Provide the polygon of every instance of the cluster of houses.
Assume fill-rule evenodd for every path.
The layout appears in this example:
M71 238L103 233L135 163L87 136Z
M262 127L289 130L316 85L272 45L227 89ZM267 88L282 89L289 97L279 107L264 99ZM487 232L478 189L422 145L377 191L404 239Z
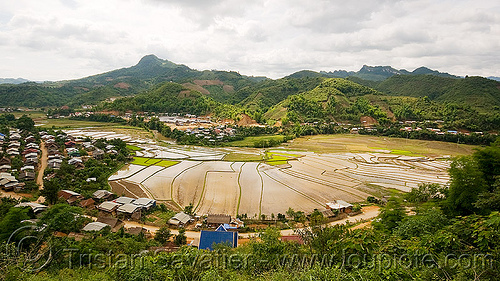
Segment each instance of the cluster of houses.
M55 141L55 136L47 133L48 132L43 131L41 132L40 133L41 139L44 141L45 147L48 153L47 167L53 169L59 169L61 166L64 157L61 154L60 148L59 144Z
M8 139L4 134L0 134L0 146L1 152L6 155L0 159L0 188L6 191L19 191L23 189L26 181L34 181L36 178L36 172L39 160L40 148L34 136L30 135L24 138L21 135L19 129L12 129L9 133ZM12 169L12 159L21 157L24 165L18 169ZM6 152L3 151L4 146L6 146Z
M87 199L79 193L69 190L60 190L57 196L62 200L71 205L76 205L90 210L94 209L98 209L98 217L97 221L88 224L81 230L86 231L99 231L108 226L114 231L118 230L123 224L123 220L140 220L143 213L156 206L156 201L148 198L140 198L136 199L123 196L117 198L112 192L105 190L98 190L92 194L92 197ZM140 231L146 232L144 229Z
M175 116L161 116L159 117L160 121L164 122L165 123L174 124L177 126L196 126L202 124L212 124L210 117L198 117L195 115L187 114L183 116L173 115Z
M236 134L236 130L234 128L222 126L216 126L218 127L214 127L206 128L200 127L192 129L187 129L184 131L186 134L193 135L198 138L213 139L213 136L215 136L215 139L220 140L224 138L225 137L231 137L235 135Z

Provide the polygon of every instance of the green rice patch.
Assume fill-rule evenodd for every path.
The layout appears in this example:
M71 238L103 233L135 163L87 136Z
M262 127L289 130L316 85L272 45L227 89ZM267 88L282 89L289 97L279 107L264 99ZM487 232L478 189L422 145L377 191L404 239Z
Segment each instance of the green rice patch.
M179 163L179 161L177 161L163 160L159 162L154 164L155 166L159 166L167 168L168 167L175 165Z
M132 145L126 145L126 148L132 151L141 151L145 149Z

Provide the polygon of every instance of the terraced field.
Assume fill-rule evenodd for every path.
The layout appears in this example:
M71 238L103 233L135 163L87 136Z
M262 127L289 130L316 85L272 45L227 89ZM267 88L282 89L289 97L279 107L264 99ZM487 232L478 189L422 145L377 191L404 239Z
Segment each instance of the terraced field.
M408 191L422 183L438 183L446 186L449 179L447 172L450 163L444 155L460 155L472 153L474 146L391 138L350 135L313 136L296 139L286 144L281 148L272 150L233 147L217 148L182 146L151 139L147 132L133 132L129 134L124 130L107 131L102 128L94 129L76 129L66 131L78 137L109 138L120 138L135 146L136 160L108 178L114 192L133 197L150 197L179 210L192 203L198 214L216 213L245 214L249 217L285 213L289 207L306 212L325 207L325 203L339 199L351 202L365 201L368 196L378 196L389 194L389 190Z
M406 192L422 183L432 182L446 185L449 179L446 171L449 166L449 160L431 160L424 157L413 157L379 153L350 153L330 154L302 153L296 152L286 165L271 165L264 162L246 162L183 160L177 164L166 167L154 165L147 166L130 165L111 177L109 181L129 184L134 183L142 189L142 193L159 201L172 202L180 207L193 204L197 213L202 214L213 213L246 214L250 217L270 214L285 213L288 208L309 212L317 208L323 208L327 202L339 199L351 202L364 201L367 197L372 195L370 191L375 186L381 189L395 189ZM146 161L146 163L156 163L156 161Z

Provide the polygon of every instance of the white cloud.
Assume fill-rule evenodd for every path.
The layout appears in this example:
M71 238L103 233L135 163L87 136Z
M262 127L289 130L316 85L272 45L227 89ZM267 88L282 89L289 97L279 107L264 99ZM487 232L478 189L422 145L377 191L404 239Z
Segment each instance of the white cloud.
M442 1L420 0L401 1L377 0L338 1L260 0L249 3L233 0L210 0L206 1L184 0L78 0L16 1L0 0L2 7L0 14L0 77L23 77L35 80L58 80L82 77L136 64L143 55L151 54L198 69L213 69L234 70L247 75L264 75L275 78L287 75L300 69L327 70L343 69L358 70L363 64L385 65L412 70L423 65L460 75L499 75L500 19L500 6L497 1L447 0Z

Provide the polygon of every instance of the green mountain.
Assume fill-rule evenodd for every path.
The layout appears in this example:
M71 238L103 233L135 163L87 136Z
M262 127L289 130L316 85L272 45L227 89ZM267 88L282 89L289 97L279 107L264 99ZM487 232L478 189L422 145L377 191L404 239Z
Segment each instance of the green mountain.
M412 76L406 75L398 75L387 79L374 86L374 88L386 94L394 96L428 97L433 100L439 101L445 103L452 103L465 104L483 112L500 109L500 82L480 77L467 77L462 79L458 79L429 75L416 75Z
M94 104L111 97L118 97L134 95L147 90L159 84L172 81L184 84L188 88L199 91L205 94L211 94L213 99L236 104L248 96L239 96L234 93L243 88L268 79L264 77L249 77L241 75L236 72L218 71L198 71L183 65L176 64L167 60L162 60L152 54L144 57L134 66L74 80L39 83L27 83L19 85L0 84L0 106L15 106L34 107L72 105Z
M339 122L360 123L363 119L367 122L384 124L393 121L415 120L419 121L430 120L443 120L445 128L454 129L466 129L474 131L485 130L498 130L500 126L500 108L496 107L486 111L476 101L477 97L470 100L461 100L460 97L468 98L462 94L466 92L468 87L474 87L468 91L474 95L474 91L483 93L483 98L489 97L492 101L498 88L494 81L483 78L473 77L459 80L452 79L455 83L441 96L433 100L423 95L419 96L389 95L385 93L342 78L333 78L325 79L312 90L292 95L270 108L262 117L272 123L276 121L300 123L305 122ZM425 74L420 77L429 78ZM436 77L442 79L449 79L445 78Z

